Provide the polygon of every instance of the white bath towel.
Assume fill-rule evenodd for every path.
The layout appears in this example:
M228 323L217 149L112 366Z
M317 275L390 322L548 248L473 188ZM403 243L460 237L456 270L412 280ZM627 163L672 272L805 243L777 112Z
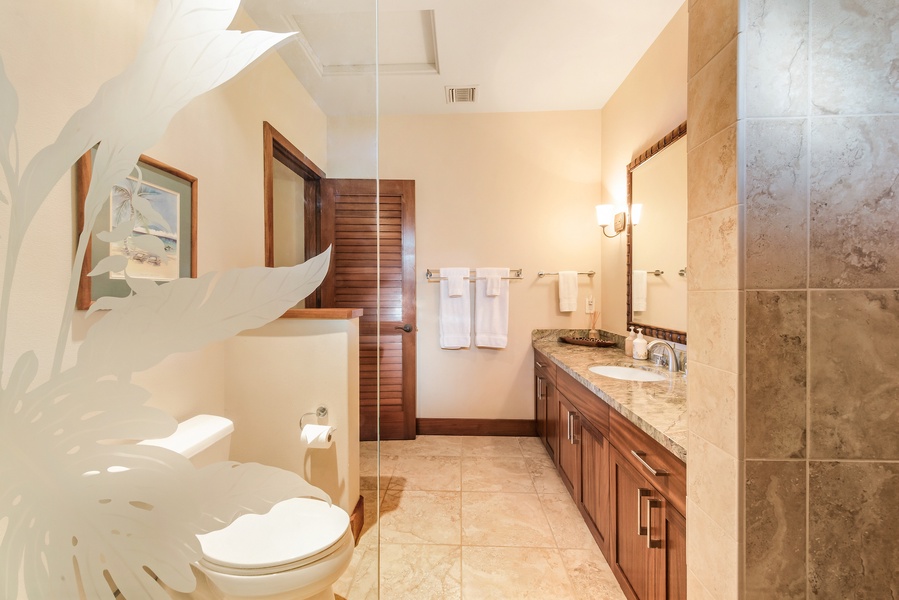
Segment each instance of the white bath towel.
M646 311L647 305L647 272L644 270L632 270L632 311L637 312Z
M471 339L471 296L469 280L464 278L469 276L470 269L466 268L441 268L440 273L441 278L440 283L439 306L439 319L440 347L446 349L457 349L470 347ZM452 296L450 292L450 282L461 281L465 284L458 290L453 290L459 292L459 296Z
M509 268L477 268L476 272L475 309L475 343L477 347L498 348L505 348L508 340L509 299L509 280L504 278L509 276ZM497 288L497 295L490 294L492 284Z
M578 273L575 271L560 271L558 276L559 282L559 308L560 312L571 312L577 310L578 296Z

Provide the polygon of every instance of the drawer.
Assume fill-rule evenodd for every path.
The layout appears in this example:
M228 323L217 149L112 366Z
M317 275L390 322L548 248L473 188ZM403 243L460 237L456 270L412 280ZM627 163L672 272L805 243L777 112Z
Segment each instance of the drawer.
M534 351L535 369L535 375L539 377L543 377L555 383L557 373L556 368L556 364L550 360L547 356L535 349Z
M686 514L686 464L647 434L641 430L614 409L610 415L610 441L630 464L652 483L663 496L682 514ZM657 474L653 475L653 469Z
M591 423L599 432L608 437L610 429L609 422L610 408L607 403L563 370L559 369L556 376L557 388L573 405L585 420Z

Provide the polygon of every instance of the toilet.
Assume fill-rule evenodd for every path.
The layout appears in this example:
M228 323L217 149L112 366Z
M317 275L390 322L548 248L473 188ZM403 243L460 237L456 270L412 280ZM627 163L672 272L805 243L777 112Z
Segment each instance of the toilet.
M268 513L242 515L220 530L198 536L204 556L194 565L203 575L221 600L334 600L332 585L348 567L354 550L354 542L348 514L339 507L317 499L293 498L275 504ZM233 423L224 417L209 415L199 415L180 423L175 433L167 438L145 441L140 443L168 448L185 456L198 467L215 462L227 460Z

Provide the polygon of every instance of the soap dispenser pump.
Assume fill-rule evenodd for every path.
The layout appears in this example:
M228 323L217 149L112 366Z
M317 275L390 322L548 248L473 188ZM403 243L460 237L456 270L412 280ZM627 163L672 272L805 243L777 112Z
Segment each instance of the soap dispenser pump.
M625 355L629 357L633 356L633 344L635 337L634 327L632 325L629 329L629 335L625 340L624 347L624 351Z
M642 330L638 328L637 331L637 336L633 343L633 359L646 360L648 357L647 346L648 344L643 335Z

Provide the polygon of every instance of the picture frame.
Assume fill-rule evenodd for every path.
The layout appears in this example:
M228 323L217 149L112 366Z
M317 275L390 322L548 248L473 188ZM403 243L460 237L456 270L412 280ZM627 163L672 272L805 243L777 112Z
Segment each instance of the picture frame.
M101 260L113 254L124 255L128 258L128 276L162 282L183 277L195 278L197 274L197 222L198 178L146 155L141 155L137 165L140 169L140 178L136 177L137 170L113 187L91 234L81 272L75 309L86 310L99 298L104 296L125 297L131 293L122 273L105 273L92 277L88 275ZM130 198L138 196L145 210L156 218L138 218L133 231L139 236L155 236L160 242L154 241L154 247L164 248L164 252L147 250L128 242L106 243L95 234L113 229L130 215L141 213ZM76 235L80 235L85 226L84 206L90 184L94 149L84 154L76 165Z

